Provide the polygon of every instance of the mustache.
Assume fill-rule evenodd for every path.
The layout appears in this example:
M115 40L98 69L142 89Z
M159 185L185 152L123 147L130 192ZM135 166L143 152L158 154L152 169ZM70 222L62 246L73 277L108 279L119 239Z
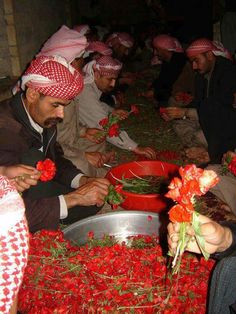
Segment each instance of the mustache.
M45 127L49 126L53 126L57 124L62 122L64 120L61 118L49 118L44 121L44 125Z

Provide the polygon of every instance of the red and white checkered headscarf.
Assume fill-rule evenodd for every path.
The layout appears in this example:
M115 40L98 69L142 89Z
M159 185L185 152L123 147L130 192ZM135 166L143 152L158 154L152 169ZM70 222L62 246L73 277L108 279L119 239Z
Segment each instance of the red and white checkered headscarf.
M127 33L123 32L118 32L111 34L106 41L106 44L111 47L112 47L118 42L122 45L128 48L129 48L133 47L134 43L134 40L132 36Z
M175 38L168 35L167 35L164 34L156 36L153 40L153 46L157 48L159 47L160 48L170 51L172 51L180 53L184 52L184 51L179 41Z
M110 56L102 56L97 59L92 61L85 65L86 66L82 69L85 75L84 83L86 84L90 83L94 81L94 71L98 71L99 72L101 76L107 76L109 77L114 76L118 76L119 73L122 67L122 63L116 59L115 59Z
M28 251L28 229L24 213L25 211L24 202L15 188L6 177L0 176L0 313L4 314L8 314L13 302L16 297L21 284L25 267L27 263Z
M90 32L90 28L89 25L85 24L81 24L83 25L76 25L72 28L80 34L80 36L83 36L89 33Z
M91 41L87 47L86 50L88 53L97 52L102 55L104 56L108 56L112 54L112 50L108 45L101 41Z
M28 68L21 78L21 87L23 91L26 85L27 86L36 90L46 96L49 96L66 100L71 100L81 92L83 87L83 78L81 74L70 65L66 61L64 58L57 56L50 57L42 56L33 60Z
M213 54L217 56L222 56L228 59L232 60L232 57L229 51L225 48L224 47L222 43L215 41L214 42L206 38L200 38L191 43L191 45L186 49L186 53L189 58L194 57L199 54L204 53L208 51L212 51Z
M62 57L66 59L69 64L76 58L81 57L85 50L88 44L86 36L82 36L76 31L71 29L64 25L60 29L49 38L44 44L37 56L53 56L57 55Z

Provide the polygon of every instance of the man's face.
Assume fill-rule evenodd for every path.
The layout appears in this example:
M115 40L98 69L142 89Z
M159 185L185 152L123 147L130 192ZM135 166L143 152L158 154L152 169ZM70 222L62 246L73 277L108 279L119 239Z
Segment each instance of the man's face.
M119 43L115 43L117 44L114 44L112 48L114 52L115 57L120 60L122 61L123 60L128 56L130 52L130 48L126 47L123 45Z
M29 113L33 120L37 123L42 127L45 128L49 128L54 126L58 123L62 121L64 117L64 108L71 102L68 100L63 100L59 98L55 98L50 96L46 96L40 95L38 92L38 97L36 97L35 101L31 102L27 99L27 94L26 97L26 102L27 100L26 106Z
M117 78L117 75L107 76L103 76L99 74L100 73L96 71L95 74L95 82L99 90L105 93L107 93L113 90L114 89Z
M161 48L157 46L154 46L153 52L154 54L154 56L158 56L158 57L161 61L165 61L168 62L171 58L172 54L173 53L165 49Z
M205 52L207 53L202 53L190 58L189 59L192 64L192 67L194 71L196 71L201 74L206 74L210 72L211 72L212 69L214 64L214 58L212 58L212 53L210 52Z

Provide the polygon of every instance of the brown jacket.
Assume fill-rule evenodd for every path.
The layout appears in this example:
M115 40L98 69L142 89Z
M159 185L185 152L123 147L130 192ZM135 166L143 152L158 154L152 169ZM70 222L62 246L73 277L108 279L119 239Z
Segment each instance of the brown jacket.
M49 158L56 163L57 170L56 175L53 181L44 183L39 182L37 187L32 187L23 193L23 197L26 207L26 214L30 231L34 232L40 229L53 229L58 228L60 216L60 205L58 195L71 190L70 185L74 177L81 172L68 160L63 157L63 152L56 140L56 128L45 129L43 133L43 141L41 135L34 130L30 124L29 120L23 106L20 95L19 94L11 99L6 100L0 103L0 165L12 165L22 163L34 166L38 160L42 159ZM43 146L43 152L38 150Z

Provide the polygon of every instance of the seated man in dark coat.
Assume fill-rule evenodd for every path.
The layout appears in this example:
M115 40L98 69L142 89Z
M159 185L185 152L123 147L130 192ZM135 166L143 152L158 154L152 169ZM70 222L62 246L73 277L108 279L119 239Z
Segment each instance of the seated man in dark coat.
M104 202L104 198L108 192L109 181L105 179L98 179L88 178L67 159L63 158L63 152L56 140L56 124L63 119L64 109L76 95L80 93L83 87L83 80L81 75L62 58L58 57L39 57L34 60L21 78L23 93L19 93L12 98L0 104L0 166L11 165L22 163L34 167L38 161L48 158L54 161L57 169L55 177L52 181L39 183L22 194L26 208L26 215L30 231L34 232L40 229L58 229L60 218L65 223L70 223L90 215L96 214L99 208L93 205L101 206Z
M188 57L192 64L193 69L197 72L195 87L195 97L192 103L190 103L191 108L167 108L162 115L165 120L179 119L175 125L175 129L185 145L194 148L198 146L203 154L202 148L208 152L210 163L220 163L224 153L235 148L236 138L236 108L234 98L236 91L236 67L230 59L231 57L228 51L218 44L214 43L207 39L202 38L193 42L186 51ZM188 155L189 158L195 159L195 156L191 156L189 150ZM194 150L195 155L198 152Z
M154 54L162 62L160 72L158 77L153 83L153 91L155 99L158 101L159 106L167 106L170 98L172 95L175 82L179 79L183 72L189 73L185 79L183 88L177 92L185 92L192 93L193 89L194 79L193 71L189 71L188 67L190 66L184 53L184 51L181 45L177 39L168 35L163 34L156 36L153 40L153 44Z

